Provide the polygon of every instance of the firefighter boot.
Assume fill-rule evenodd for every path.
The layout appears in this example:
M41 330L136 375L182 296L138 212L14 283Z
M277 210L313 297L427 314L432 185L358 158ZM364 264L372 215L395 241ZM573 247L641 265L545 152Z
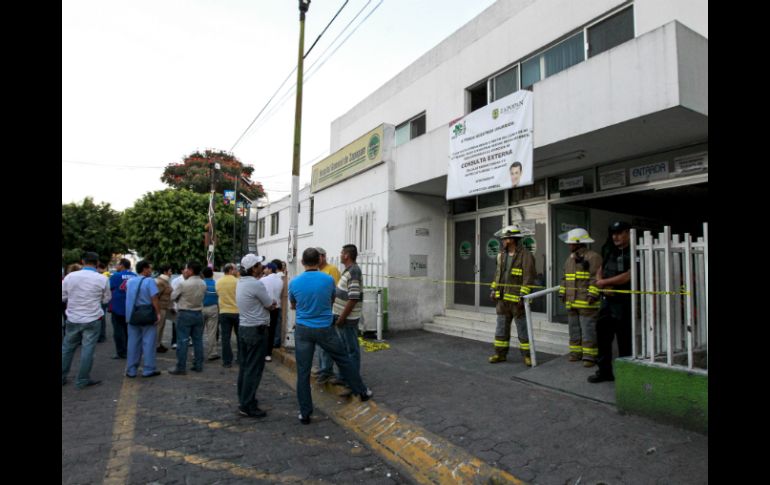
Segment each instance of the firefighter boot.
M524 362L526 366L531 367L532 367L532 363L531 358L530 356L525 356L524 358Z
M507 360L507 354L506 352L496 351L496 353L488 358L489 363L496 363L503 362Z

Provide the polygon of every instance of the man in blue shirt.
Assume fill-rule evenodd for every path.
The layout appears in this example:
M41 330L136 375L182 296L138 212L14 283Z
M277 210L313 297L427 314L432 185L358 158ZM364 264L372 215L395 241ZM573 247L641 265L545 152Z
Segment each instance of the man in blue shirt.
M126 319L129 323L135 307L141 305L153 305L157 321L152 325L145 325L141 326L128 324L128 336L126 377L135 378L140 361L143 355L143 377L152 377L162 374L156 368L156 349L155 342L160 313L158 290L155 279L150 277L152 270L151 264L144 259L138 263L136 268L139 273L139 277L130 279L127 284L126 299Z
M127 345L128 335L127 330L125 305L126 299L126 287L122 284L126 281L137 276L134 272L130 271L131 263L128 259L122 258L117 265L117 270L110 278L110 288L112 292L111 305L111 318L113 329L113 334L116 350L116 354L112 359L125 359L127 354Z
M310 374L315 346L319 345L338 366L344 379L351 387L352 393L360 396L361 401L368 401L373 393L364 384L358 371L353 364L333 321L332 305L335 298L335 289L333 277L319 271L320 256L316 248L308 248L303 252L302 263L306 271L292 280L289 285L289 298L292 309L296 310L295 351L297 366L297 395L300 407L299 421L303 424L309 424L313 408L310 384Z

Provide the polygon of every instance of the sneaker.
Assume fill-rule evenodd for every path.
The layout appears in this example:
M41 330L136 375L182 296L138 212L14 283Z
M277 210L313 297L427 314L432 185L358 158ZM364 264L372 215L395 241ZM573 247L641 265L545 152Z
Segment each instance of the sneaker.
M266 362L270 362L272 361L272 357L270 356L266 356L265 359Z
M615 381L614 376L607 376L598 372L597 373L588 377L587 380L590 383L598 383L608 381Z
M503 362L507 360L507 356L500 354L494 354L493 356L489 357L488 361L490 362L488 363L496 363Z
M168 347L167 349L166 347L161 345L156 348L156 352L160 353L164 353L168 351Z
M220 359L220 356L218 355L214 355L210 357L209 356L207 360L210 361L214 361Z
M363 402L368 401L373 395L373 393L371 389L367 388L364 394L360 395L360 401Z
M177 348L177 344L175 343L173 343L171 347L172 349L176 349Z
M593 367L596 365L594 361L583 360L583 367L588 368Z
M178 370L175 368L169 368L167 372L172 375L186 375L186 371L182 370Z
M298 416L299 421L303 424L306 425L310 424L310 418L309 414L307 417L304 416L300 413Z
M244 417L257 418L261 418L265 417L267 413L263 410L257 407L256 407L254 411L248 411L240 407L238 409L238 413Z
M161 371L156 370L149 374L141 376L143 377L150 378L148 377L153 377L161 375Z
M125 377L131 378L135 378L137 374L131 375L127 373L125 373Z

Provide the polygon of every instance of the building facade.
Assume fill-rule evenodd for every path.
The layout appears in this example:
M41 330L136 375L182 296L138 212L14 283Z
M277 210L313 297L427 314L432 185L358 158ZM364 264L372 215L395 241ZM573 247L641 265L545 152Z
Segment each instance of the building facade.
M451 311L479 315L481 320L494 313L494 303L488 299L497 248L492 234L505 224L518 223L532 233L524 242L535 255L539 287L558 286L568 249L557 236L576 226L588 228L599 250L612 220L626 220L640 230L660 231L667 224L677 233L699 234L702 223L707 221L708 167L708 9L706 1L668 1L655 0L574 2L570 0L499 0L331 124L331 156L315 165L313 184L301 190L298 254L307 246L322 246L334 256L344 243L356 243L362 255L385 259L390 330L422 328ZM522 88L533 92L534 120L534 185L446 201L450 123ZM289 197L259 211L259 254L286 259ZM556 298L538 299L533 306L540 328L565 332L565 310Z

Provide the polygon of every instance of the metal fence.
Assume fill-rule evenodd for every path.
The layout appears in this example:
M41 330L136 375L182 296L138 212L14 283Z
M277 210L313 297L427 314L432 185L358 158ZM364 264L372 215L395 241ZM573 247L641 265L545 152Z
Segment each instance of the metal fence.
M387 282L385 262L380 256L360 256L356 261L362 272L363 279L362 284L363 288L382 288L387 287ZM340 257L327 257L327 263L334 265L338 268L341 273L345 268L340 261Z
M631 254L636 256L638 264L631 264L633 357L648 361L652 364L673 367L682 367L694 372L707 374L708 364L708 223L703 223L703 236L694 241L690 234L672 235L668 225L656 240L648 230L638 240L636 230L631 229Z

